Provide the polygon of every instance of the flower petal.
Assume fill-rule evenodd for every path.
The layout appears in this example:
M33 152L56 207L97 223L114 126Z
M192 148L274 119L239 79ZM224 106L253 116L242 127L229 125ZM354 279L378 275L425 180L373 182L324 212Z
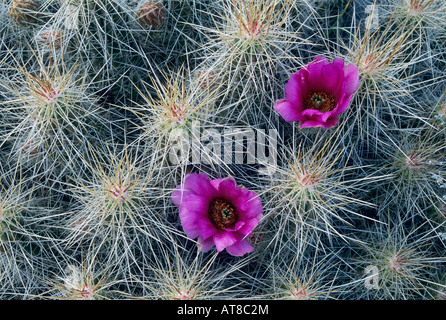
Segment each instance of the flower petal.
M215 195L215 191L210 183L209 177L203 173L198 174L194 173L192 174L187 174L183 184L179 186L173 191L171 199L175 205L180 206L183 200L189 197L189 195L194 194L200 195L209 198L213 197Z
M215 180L212 181L212 185L217 189L217 196L227 200L230 201L237 198L239 194L239 190L237 187L235 179L232 177L227 177L227 178Z
M352 95L345 96L344 94L339 100L335 109L332 110L332 117L338 116L340 114L344 112L349 108L352 96Z
M312 89L310 90L318 91L323 89L323 85L324 81L322 73L322 71L324 67L328 62L325 58L320 57L320 59L315 58L313 62L307 65L308 77L308 87Z
M313 63L316 62L328 63L328 61L326 57L322 56L316 56L315 58L314 56Z
M196 194L209 198L215 196L215 191L212 187L209 177L203 173L196 174L195 172L191 174L187 174L184 181L184 189Z
M216 228L208 218L198 218L196 223L197 227L200 237L204 239L205 240L215 235L218 231Z
M283 117L286 122L300 121L304 119L301 114L300 111L301 105L299 109L298 107L287 100L281 99L282 100L278 100L274 106L274 109L279 112L279 114Z
M244 187L241 191L241 196L233 201L233 205L237 208L236 209L240 216L240 219L244 220L256 217L262 216L263 208L261 201L259 197L255 192L251 191Z
M199 236L196 214L193 212L188 211L187 208L184 208L180 209L180 218L183 229L188 237L191 239L193 239Z
M172 196L171 198L173 203L178 206L180 206L183 198L188 197L186 196L193 193L191 192L183 189L185 188L181 185L180 185L173 191Z
M305 120L309 120L322 121L319 119L321 119L324 114L324 113L319 110L313 109L307 109L303 111L302 114L303 115L306 117Z
M260 220L259 218L253 218L248 220L247 220L243 226L237 232L242 235L244 236L248 236L257 225L259 224Z
M342 87L344 78L344 63L342 59L337 59L342 61L342 69L339 68L340 63L338 62L325 65L322 70L323 83L324 87L324 91L331 94L336 97L337 93L339 92Z
M225 228L224 230L226 231L235 232L242 228L246 223L245 222L245 221L237 221L235 225L231 228Z
M194 194L190 194L185 198L184 198L180 206L180 209L185 208L200 215L207 215L209 204L209 199L203 196Z
M180 220L184 230L189 238L196 238L199 234L199 227L198 222L201 219L207 219L208 206L209 202L207 198L193 194L189 194L184 200L180 206L179 211Z
M230 246L229 245L226 249L228 253L234 256L241 256L247 253L248 253L252 252L254 248L253 247L246 238L238 241L234 244Z
M359 70L356 65L352 64L349 64L345 70L344 75L344 85L343 90L345 95L351 95L357 91L359 87L360 82L359 77Z
M222 231L222 232L218 232L213 236L213 240L215 245L218 252L220 252L224 249L229 246L231 246L237 242L237 239L232 232Z
M198 247L201 252L206 252L213 248L214 246L214 242L212 238L211 238L204 240L200 237L198 239Z
M327 120L324 124L325 125L324 128L326 129L330 129L334 127L338 124L339 120L338 118L334 117L335 118L331 118Z

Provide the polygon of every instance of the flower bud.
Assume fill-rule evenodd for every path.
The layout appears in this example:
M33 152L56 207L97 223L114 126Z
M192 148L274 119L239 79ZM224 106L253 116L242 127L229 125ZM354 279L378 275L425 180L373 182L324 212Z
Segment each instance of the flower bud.
M12 19L17 23L21 25L25 25L29 23L32 23L36 21L36 13L38 10L38 6L34 0L13 0L9 8L9 12Z
M154 28L159 28L163 26L167 16L167 11L163 4L157 1L148 1L142 5L139 9L137 13L137 20L145 29Z

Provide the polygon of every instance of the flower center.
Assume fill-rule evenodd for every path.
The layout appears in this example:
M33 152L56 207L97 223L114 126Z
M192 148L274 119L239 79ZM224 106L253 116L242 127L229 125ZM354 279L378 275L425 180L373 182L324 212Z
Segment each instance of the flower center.
M334 97L330 94L325 92L319 91L317 92L311 91L308 95L304 102L305 103L306 109L315 109L324 112L332 111L335 107L336 106Z
M211 202L209 206L208 213L210 220L217 229L220 230L233 227L237 220L238 216L237 212L233 206L229 201L219 198L217 198Z

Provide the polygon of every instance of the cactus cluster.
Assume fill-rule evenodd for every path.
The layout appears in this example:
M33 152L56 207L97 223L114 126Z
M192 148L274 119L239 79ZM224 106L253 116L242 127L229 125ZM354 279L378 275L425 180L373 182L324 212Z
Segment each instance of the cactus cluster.
M0 0L0 299L146 299L150 300L271 299L405 300L446 299L446 1L437 0Z

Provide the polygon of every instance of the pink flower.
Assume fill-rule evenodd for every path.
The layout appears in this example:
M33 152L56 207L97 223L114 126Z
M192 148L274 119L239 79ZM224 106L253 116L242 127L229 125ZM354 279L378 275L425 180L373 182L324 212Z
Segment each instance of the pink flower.
M288 82L285 86L285 99L281 99L277 101L274 107L287 122L300 121L300 128L311 127L322 127L326 129L334 127L339 121L338 116L347 110L353 95L359 87L359 72L357 67L353 63L346 66L344 60L339 58L335 59L330 63L326 58L318 56L307 66L291 76Z
M214 245L219 253L225 248L230 255L240 256L253 250L252 246L247 239L251 235L251 231L258 225L262 217L263 208L261 202L256 193L250 191L244 187L237 187L235 181L231 176L223 179L210 180L205 173L186 175L184 184L177 187L172 194L172 200L179 208L180 219L185 232L190 239L198 238L198 242L202 251L209 251Z

